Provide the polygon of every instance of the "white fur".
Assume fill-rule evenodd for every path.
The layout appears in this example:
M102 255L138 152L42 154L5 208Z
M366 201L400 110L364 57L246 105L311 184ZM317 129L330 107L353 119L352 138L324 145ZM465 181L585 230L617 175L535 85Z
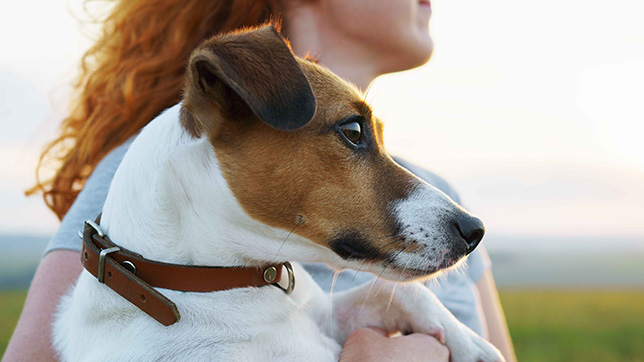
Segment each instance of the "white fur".
M454 237L449 228L449 221L459 213L467 213L441 191L431 185L425 183L417 185L407 198L399 201L393 205L394 212L400 225L404 226L399 234L409 240L413 240L423 248L423 252L400 252L391 264L404 269L415 269L419 270L440 269L444 263L445 256L453 246L449 244L454 242ZM455 242L461 242L458 238Z
M332 302L300 265L295 263L296 287L291 296L274 287L243 288L211 293L190 293L158 289L176 304L181 314L180 322L167 327L158 323L84 271L73 289L63 298L53 328L54 346L63 361L199 361L206 360L241 361L337 361L343 342L352 331L362 326L373 326L442 335L451 351L453 361L494 361L503 359L497 351L456 320L424 286L409 284L405 288L417 288L418 292L404 294L393 282L380 281L334 295ZM174 106L147 126L131 146L115 176L103 212L101 227L117 244L155 260L179 264L234 266L256 265L260 262L281 262L285 260L308 262L322 261L339 268L352 266L329 250L302 237L260 223L246 214L233 195L220 171L215 153L206 138L193 139L184 132L178 121L178 106ZM412 199L400 210L406 222L412 223L423 212ZM406 264L421 265L420 261L409 255Z

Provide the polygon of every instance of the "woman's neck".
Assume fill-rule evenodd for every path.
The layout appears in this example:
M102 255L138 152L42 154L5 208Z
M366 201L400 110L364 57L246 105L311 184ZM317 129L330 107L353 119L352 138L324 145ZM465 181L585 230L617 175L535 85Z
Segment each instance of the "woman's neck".
M333 29L327 29L323 26L324 22L319 19L320 13L309 7L298 7L290 10L285 14L287 28L285 33L289 34L289 40L294 53L301 57L310 56L316 59L319 63L346 80L354 84L359 88L364 91L375 78L380 75L377 65L372 56L361 44L347 38L333 35Z

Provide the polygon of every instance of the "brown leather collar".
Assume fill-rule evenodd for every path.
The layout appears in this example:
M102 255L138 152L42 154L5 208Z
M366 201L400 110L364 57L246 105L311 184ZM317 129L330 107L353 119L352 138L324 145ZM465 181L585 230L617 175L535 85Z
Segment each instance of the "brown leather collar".
M180 314L173 302L152 287L191 292L204 292L221 291L236 288L275 285L289 294L293 290L295 281L291 265L287 262L261 267L216 267L170 264L146 259L140 255L119 247L104 234L96 222L89 220L85 222L82 240L81 261L85 269L103 283L166 327L180 320ZM289 285L286 289L277 284L282 274L282 267L287 268Z

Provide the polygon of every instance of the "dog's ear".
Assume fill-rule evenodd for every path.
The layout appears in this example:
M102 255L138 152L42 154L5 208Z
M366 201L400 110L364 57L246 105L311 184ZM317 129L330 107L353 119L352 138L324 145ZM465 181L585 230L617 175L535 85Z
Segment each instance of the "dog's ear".
M241 117L249 114L248 109L264 122L278 130L292 130L303 126L311 120L316 110L316 102L310 85L300 66L288 46L271 25L253 31L230 34L214 38L206 42L194 52L190 60L187 99L194 97L201 97L203 101L195 103L214 102L227 117ZM203 124L205 120L198 121L185 112L184 125L194 135L201 128L210 129L212 125Z

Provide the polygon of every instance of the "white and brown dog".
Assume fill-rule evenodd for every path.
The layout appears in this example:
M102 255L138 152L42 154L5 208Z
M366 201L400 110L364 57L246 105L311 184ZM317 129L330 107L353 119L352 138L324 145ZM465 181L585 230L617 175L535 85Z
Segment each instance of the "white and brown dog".
M306 263L323 262L337 269L361 269L385 278L328 297L297 262L293 265L298 284L290 294L275 286L243 287L211 292L193 292L149 287L139 301L127 300L112 290L109 282L117 272L111 248L100 251L99 271L84 271L73 290L62 301L54 327L54 346L64 361L335 361L347 336L358 327L373 326L389 331L418 332L436 335L448 345L453 362L503 361L496 349L455 319L426 287L416 285L417 291L404 293L404 288L395 289L396 282L410 282L428 277L457 263L476 246L483 236L483 224L434 188L396 164L383 149L382 123L372 115L360 92L327 70L310 61L297 58L271 26L219 36L204 42L191 57L184 101L146 126L131 146L113 180L99 226L122 248L135 252L149 260L186 266L257 267L289 261ZM172 303L177 318L163 325L141 309L154 298Z

